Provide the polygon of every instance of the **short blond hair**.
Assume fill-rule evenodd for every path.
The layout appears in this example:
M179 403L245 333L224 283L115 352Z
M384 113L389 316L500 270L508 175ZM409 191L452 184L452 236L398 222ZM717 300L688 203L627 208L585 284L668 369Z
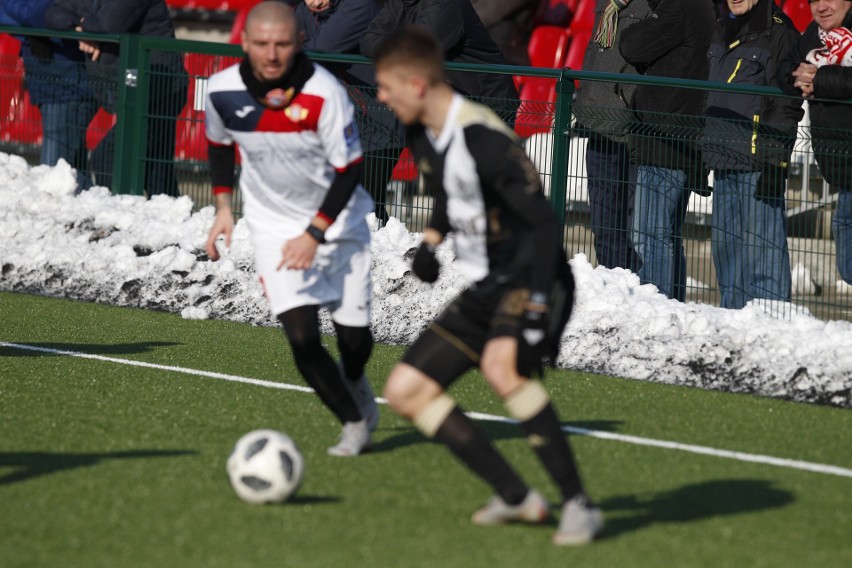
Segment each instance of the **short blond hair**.
M402 68L407 71L423 75L431 85L444 82L444 54L440 46L431 34L424 29L414 26L405 26L386 38L379 46L373 60L376 69Z

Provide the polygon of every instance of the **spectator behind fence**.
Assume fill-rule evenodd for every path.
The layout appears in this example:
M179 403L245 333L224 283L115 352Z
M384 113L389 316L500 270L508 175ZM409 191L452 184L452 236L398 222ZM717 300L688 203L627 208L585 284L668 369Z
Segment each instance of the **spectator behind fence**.
M852 5L851 0L810 0L810 7L814 20L803 33L799 43L799 58L789 67L794 70L785 77L788 88L809 98L812 147L823 177L839 195L832 222L832 229L836 245L837 265L841 278L852 285L852 134L852 106L839 101L852 100Z
M375 80L372 65L346 65L323 63L346 84L356 105L355 114L365 158L365 166L362 171L362 183L371 194L375 202L375 214L381 225L387 221L386 198L387 187L404 144L404 134L392 113L374 99ZM304 0L295 10L300 31L304 34L303 50L360 55L359 41L364 32L379 12L380 6L376 0Z
M88 168L88 153L86 145L87 126L99 109L92 94L84 66L84 57L74 40L29 36L23 38L21 50L25 70L26 86L31 102L40 110L43 134L40 158L40 163L52 166L61 158L68 162L76 171L78 192L89 188L92 184L92 178ZM45 13L53 0L35 0L27 2L20 0L0 0L0 24L11 26L45 28Z
M361 52L369 58L375 57L380 43L404 25L417 26L431 33L439 41L444 52L446 61L488 65L505 64L504 56L489 34L469 0L386 0L382 9L362 37L360 43ZM514 121L514 114L519 105L518 94L510 75L461 71L445 71L448 82L460 93L467 96L506 99L505 108L499 109L501 117L510 122Z
M697 141L701 134L704 92L656 85L639 85L631 102L637 119L628 137L631 161L638 165L632 233L632 238L642 266L639 271L640 281L654 284L667 297L684 301L686 292L686 262L682 234L691 188L706 190L707 179ZM621 54L641 75L706 80L708 74L707 53L716 15L711 0L648 0L653 15L625 30L620 45Z
M786 233L785 191L787 167L795 141L798 122L803 114L801 100L734 93L727 91L711 91L707 97L705 134L702 143L705 164L714 171L714 192L712 222L712 250L723 308L740 308L755 298L785 301L791 300L791 275ZM743 85L779 87L779 61L789 61L796 54L799 35L787 16L770 0L728 0L729 13L718 19L708 53L711 81Z
M145 162L145 189L149 196L162 193L175 196L179 193L174 161L176 120L186 102L188 77L184 68L182 54L155 50L150 54L149 93L147 111L147 128ZM84 31L88 33L121 34L126 33L158 37L175 38L174 28L164 0L55 0L46 15L47 26L55 29ZM115 113L119 64L118 44L106 42L100 43L81 41L80 48L89 55L87 66L95 93L106 112ZM91 159L97 183L114 189L112 177L115 148L115 129L112 128L94 150Z
M630 163L626 140L626 134L634 114L628 107L637 85L594 81L580 81L573 110L578 122L578 131L588 133L588 143L585 155L591 226L594 237L595 254L598 264L611 268L622 267L638 273L640 264L633 248L631 231L636 174L636 166ZM647 0L631 0L622 7L608 0L596 0L595 36L588 42L582 68L589 71L629 74L636 74L635 69L624 60L618 48L623 31L651 14Z

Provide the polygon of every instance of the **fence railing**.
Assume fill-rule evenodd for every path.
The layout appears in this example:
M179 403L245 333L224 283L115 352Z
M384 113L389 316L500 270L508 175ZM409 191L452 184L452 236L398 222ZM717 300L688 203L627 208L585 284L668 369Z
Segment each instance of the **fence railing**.
M209 177L203 121L206 80L213 73L234 64L243 56L238 45L124 35L107 36L0 27L0 31L20 35L79 38L118 44L120 58L111 76L90 76L92 96L109 91L115 99L111 114L102 108L88 127L87 140L92 159L88 166L98 185L105 180L115 193L143 194L165 191L174 180L175 192L191 196L198 208L211 203ZM464 71L498 73L539 80L544 86L539 100L523 100L517 108L508 100L484 100L522 135L525 147L541 174L544 189L565 227L565 242L570 255L581 253L598 262L613 234L627 241L642 237L631 224L630 202L611 214L613 226L600 226L589 182L615 182L587 169L590 158L598 158L599 140L616 138L632 147L661 142L672 154L659 157L669 163L686 147L707 148L707 122L700 116L645 115L630 128L631 142L621 135L624 109L575 106L575 83L587 81L612 85L645 85L791 100L775 88L573 70L506 66L484 66L450 63L447 67ZM795 305L825 319L852 319L852 288L841 280L836 267L837 248L831 232L831 219L841 187L832 187L821 178L807 117L793 131L793 138L776 135L775 146L790 145L788 179L782 184L791 275L791 299ZM365 185L388 214L404 221L412 231L423 230L432 205L404 148L403 134L389 110L376 101L373 89L350 86L365 150ZM0 150L23 154L36 163L41 142L38 110L27 100L27 84L40 78L30 76L9 42L0 42ZM682 233L686 256L685 299L714 304L719 303L719 286L713 256L720 242L713 243L713 195L690 194ZM762 141L776 133L773 124L756 125L746 119L725 121L711 144L735 157L743 128L754 129ZM835 152L834 162L852 162L852 132L836 131L829 136L836 142L822 154ZM358 56L311 53L312 58L324 64L342 66L370 63ZM693 189L703 191L714 179L696 175ZM105 139L112 147L104 159L95 160ZM759 248L774 245L755 241L746 247Z

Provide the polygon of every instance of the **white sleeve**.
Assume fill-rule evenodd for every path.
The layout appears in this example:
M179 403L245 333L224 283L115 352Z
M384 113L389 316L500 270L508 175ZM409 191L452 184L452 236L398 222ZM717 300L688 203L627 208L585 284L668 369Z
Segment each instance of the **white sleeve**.
M336 83L323 104L318 124L318 132L325 150L328 162L336 169L341 170L362 158L362 150L357 126L354 117L354 108L344 88L340 83Z
M209 142L221 145L233 145L233 139L225 126L224 122L214 103L216 96L214 81L210 80L205 98L205 135Z

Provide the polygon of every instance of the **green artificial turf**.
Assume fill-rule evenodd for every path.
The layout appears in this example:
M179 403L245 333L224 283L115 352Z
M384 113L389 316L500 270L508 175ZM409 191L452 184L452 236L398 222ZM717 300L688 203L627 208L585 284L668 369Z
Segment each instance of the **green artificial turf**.
M556 521L544 526L474 527L468 516L489 497L489 489L460 466L444 448L428 441L384 406L373 453L353 459L326 457L325 448L334 443L340 428L314 395L161 370L0 346L0 565L81 567L148 566L509 567L580 566L852 566L852 478L577 435L570 436L589 493L604 509L607 526L599 542L572 550L549 544ZM846 410L620 379L561 370L549 372L546 384L565 423L574 427L852 468L852 413ZM0 341L302 385L280 331L228 322L184 320L174 315L0 292ZM255 506L240 502L228 485L224 464L236 439L256 428L274 428L290 434L299 445L307 462L304 482L296 496L284 505ZM488 421L480 423L527 479L554 502L558 495L515 425ZM465 409L504 416L506 412L478 374L463 378L451 391ZM377 394L404 347L377 345L367 369Z

